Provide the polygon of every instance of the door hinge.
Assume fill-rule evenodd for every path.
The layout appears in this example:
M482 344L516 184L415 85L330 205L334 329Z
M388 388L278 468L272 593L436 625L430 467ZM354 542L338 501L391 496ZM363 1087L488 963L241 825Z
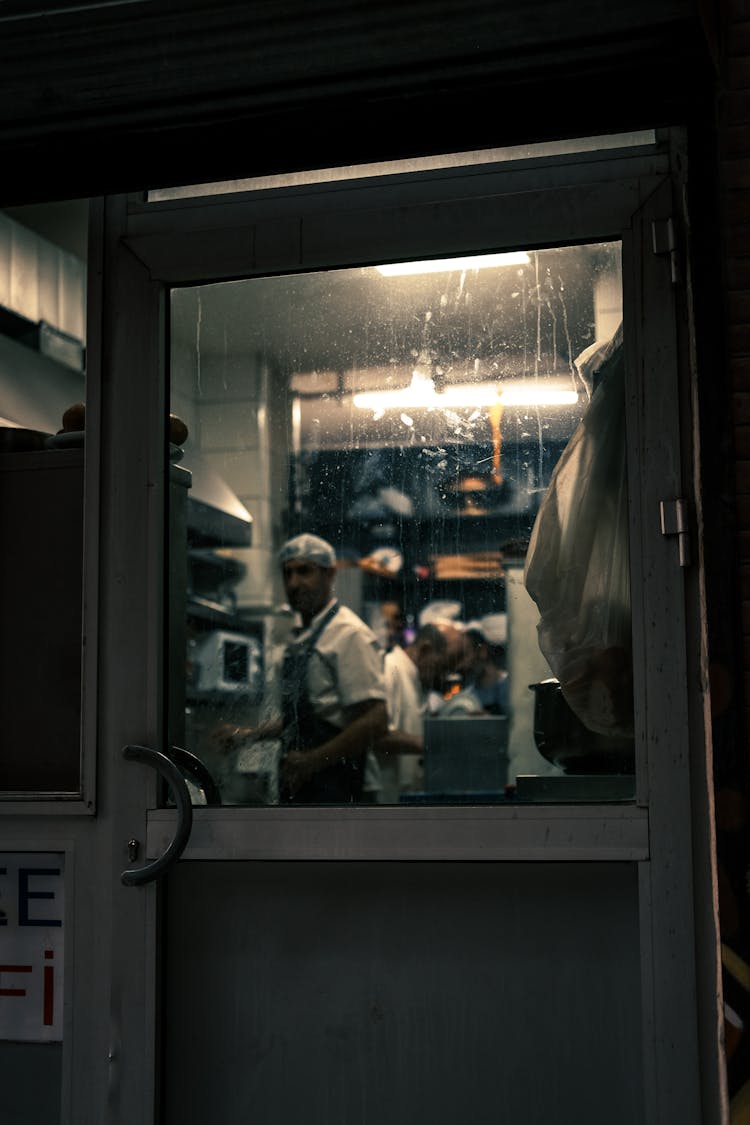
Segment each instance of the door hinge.
M658 256L664 256L669 255L670 262L671 280L673 284L678 284L682 279L682 273L673 218L669 218L652 221L652 243L653 253Z
M660 500L661 531L663 536L677 536L679 564L682 568L690 565L690 542L689 538L687 502L683 499Z

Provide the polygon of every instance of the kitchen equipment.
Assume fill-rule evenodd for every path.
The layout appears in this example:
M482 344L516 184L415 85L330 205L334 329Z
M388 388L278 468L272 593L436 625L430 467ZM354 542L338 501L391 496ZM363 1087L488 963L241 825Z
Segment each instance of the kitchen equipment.
M12 425L0 425L0 453L17 452L31 452L45 449L45 442L49 435L41 431Z
M248 635L222 630L213 630L190 642L188 649L188 681L186 687L189 697L196 699L218 699L234 696L245 696L249 702L259 702L263 688L263 655L260 640Z
M444 718L430 717L424 719L424 787L426 792L439 794L498 793L503 791L507 781L508 763L508 720L506 716L473 715L465 718L457 717Z
M545 759L560 768L567 774L632 774L634 770L634 743L632 738L605 735L590 731L571 709L565 698L559 680L551 678L528 686L535 693L534 712L534 737L537 748Z
M603 774L564 774L548 776L532 775L518 775L515 781L514 800L520 803L547 804L595 803L626 803L635 800L635 778L633 774Z

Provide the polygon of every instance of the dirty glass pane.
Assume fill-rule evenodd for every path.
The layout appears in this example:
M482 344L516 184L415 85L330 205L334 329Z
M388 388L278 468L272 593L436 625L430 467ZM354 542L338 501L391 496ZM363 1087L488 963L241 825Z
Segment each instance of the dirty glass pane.
M0 520L3 530L0 572L3 628L0 634L0 698L2 702L3 734L0 755L0 794L3 798L74 797L81 792L81 699L84 439L85 407L86 279L88 200L13 208L0 212Z
M610 243L263 278L177 290L172 292L172 742L183 748L196 800L236 804L439 804L628 799L633 796L631 655L619 244ZM280 560L283 545L303 534L325 542L297 541ZM329 599L340 607L329 621Z

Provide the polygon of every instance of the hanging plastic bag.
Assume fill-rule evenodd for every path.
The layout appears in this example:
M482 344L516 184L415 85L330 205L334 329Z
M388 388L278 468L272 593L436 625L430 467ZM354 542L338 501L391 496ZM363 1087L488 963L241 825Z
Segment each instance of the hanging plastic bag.
M624 378L622 337L620 329L605 347L582 353L585 380L597 376L589 408L558 461L532 531L525 567L525 587L540 611L538 630L539 646L560 686L567 703L588 729L601 734L631 738L633 730L631 605L630 593Z

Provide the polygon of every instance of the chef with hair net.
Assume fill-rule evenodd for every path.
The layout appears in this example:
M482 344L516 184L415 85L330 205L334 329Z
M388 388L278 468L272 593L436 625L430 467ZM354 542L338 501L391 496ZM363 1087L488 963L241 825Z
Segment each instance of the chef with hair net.
M352 803L362 801L365 766L375 744L387 730L382 651L373 632L358 616L335 597L336 555L330 542L307 532L289 540L278 553L287 600L300 622L284 652L280 673L278 714L257 728L224 728L220 734L225 749L238 749L260 739L280 738L279 801L283 804Z

